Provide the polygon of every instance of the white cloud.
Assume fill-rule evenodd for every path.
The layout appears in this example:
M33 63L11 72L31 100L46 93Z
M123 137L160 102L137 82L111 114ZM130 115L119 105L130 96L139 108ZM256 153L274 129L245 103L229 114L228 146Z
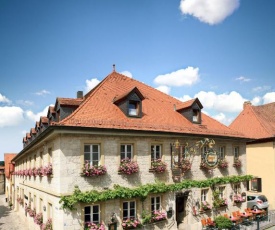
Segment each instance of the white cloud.
M159 85L176 86L178 87L186 85L190 86L196 83L200 80L199 77L199 68L189 67L185 68L187 69L181 69L174 72L163 75L161 75L157 76L154 80L155 83Z
M39 96L43 96L49 94L50 94L50 92L44 89L42 90L35 93L35 94Z
M228 126L228 125L232 123L235 118L236 117L227 117L229 116L223 113L219 113L219 114L212 116L213 118L217 120L221 123Z
M263 97L263 103L265 104L273 102L275 102L275 92L268 92L270 93L266 93Z
M24 100L19 100L15 102L18 102L16 103L24 106L32 106L34 103L32 101Z
M86 80L86 84L84 93L86 93L90 91L92 89L99 84L100 81L96 78L92 78L94 79Z
M4 107L0 107L0 127L11 126L15 126L19 124L24 121L23 113L24 113L22 109L19 107L12 106L10 107L6 106Z
M252 105L256 106L261 104L262 100L262 98L258 96L257 96L253 98L251 102L252 104Z
M212 25L220 23L227 17L231 15L239 6L239 0L181 0L180 5L180 9L183 15L191 15L197 18L202 22Z
M33 122L39 121L41 116L47 116L49 106L48 106L44 108L43 111L36 113L36 114L29 110L25 112L26 117L30 120L35 121ZM52 106L54 105L49 105Z
M188 95L184 95L183 97L177 98L176 96L177 99L184 102L190 100L194 98L192 98Z
M121 74L126 76L130 78L132 78L132 73L128 71L122 71Z
M242 82L248 82L252 80L243 76L241 76L235 79L236 80Z
M271 89L271 86L260 86L253 88L252 91L255 92L261 92L266 91Z
M243 107L243 102L248 100L243 98L240 94L234 91L233 91L229 93L217 94L213 92L209 92L201 91L199 93L195 95L196 98L197 96L205 108L212 109L213 109L220 112L230 112L232 113L241 111Z
M9 99L0 93L0 103L5 103L10 104L11 102Z
M162 85L162 86L157 87L156 89L166 94L169 94L171 89L170 87Z
M243 106L243 102L248 100L243 98L240 94L234 91L233 91L229 93L217 94L214 92L209 91L211 92L200 91L199 93L195 94L193 98L199 98L204 108L205 109L214 110L220 112L228 112L232 113L239 112L242 110ZM184 95L180 100L185 101L187 101L183 99L187 99L188 100L192 98L188 95Z

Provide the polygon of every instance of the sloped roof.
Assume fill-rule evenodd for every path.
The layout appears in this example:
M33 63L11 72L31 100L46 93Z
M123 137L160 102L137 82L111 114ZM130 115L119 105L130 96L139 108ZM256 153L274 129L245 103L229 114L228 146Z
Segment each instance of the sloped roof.
M229 127L237 131L241 132L245 135L250 138L259 139L275 137L275 102L267 104L258 106L253 106L249 104L249 103L245 105L243 110L232 123Z
M57 98L57 102L58 101L60 105L65 106L79 106L83 100L82 98Z
M176 111L179 111L189 108L194 104L197 103L200 108L202 109L203 107L199 100L197 99L199 98L194 98L196 99L192 99L182 103L181 107L176 109L178 110Z
M112 129L134 130L153 131L168 132L192 134L225 136L240 137L244 137L244 136L204 114L202 114L202 125L194 124L188 120L173 108L184 108L191 103L189 102L182 102L149 86L138 81L118 73L114 71L109 75L91 91L85 95L85 99L77 109L70 115L58 123L57 125L69 126L88 127ZM144 97L142 104L142 118L135 118L127 117L112 100L128 93L136 87Z

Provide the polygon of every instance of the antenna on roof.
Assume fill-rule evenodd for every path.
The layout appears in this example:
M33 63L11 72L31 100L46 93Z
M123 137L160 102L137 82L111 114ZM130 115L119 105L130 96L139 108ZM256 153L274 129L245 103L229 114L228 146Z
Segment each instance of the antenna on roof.
M113 64L113 72L117 71L115 69L115 64Z

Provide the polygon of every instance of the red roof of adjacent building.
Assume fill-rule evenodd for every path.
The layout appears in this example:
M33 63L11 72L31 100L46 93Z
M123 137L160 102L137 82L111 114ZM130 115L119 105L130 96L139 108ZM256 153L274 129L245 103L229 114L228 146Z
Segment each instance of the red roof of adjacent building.
M10 174L13 170L14 168L11 163L13 158L18 154L12 153L6 153L4 154L5 170L5 174L6 178L9 178Z
M229 127L237 131L241 132L250 138L259 139L275 137L275 102L263 105L257 106L252 106L250 102L245 102L243 111L242 111L232 123Z
M187 102L182 102L164 93L138 81L118 73L114 71L109 75L91 91L83 97L84 99L77 109L70 115L58 123L56 125L89 127L112 129L135 130L168 132L192 134L226 136L239 137L244 137L244 135L231 129L212 118L202 113L202 120L201 124L194 124L177 111L179 109L186 108L192 105L196 99L193 99ZM126 116L114 102L118 98L120 98L128 93L136 87L143 97L142 103L142 118L135 118Z

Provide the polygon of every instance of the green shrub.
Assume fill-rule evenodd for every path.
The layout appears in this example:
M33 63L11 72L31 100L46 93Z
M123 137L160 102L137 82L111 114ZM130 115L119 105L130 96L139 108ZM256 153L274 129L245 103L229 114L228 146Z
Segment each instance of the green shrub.
M214 219L214 220L218 229L231 229L232 225L232 224L231 220L223 216L219 216Z

